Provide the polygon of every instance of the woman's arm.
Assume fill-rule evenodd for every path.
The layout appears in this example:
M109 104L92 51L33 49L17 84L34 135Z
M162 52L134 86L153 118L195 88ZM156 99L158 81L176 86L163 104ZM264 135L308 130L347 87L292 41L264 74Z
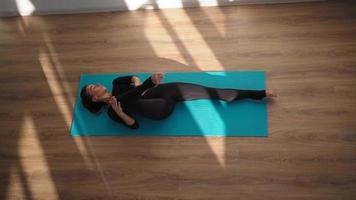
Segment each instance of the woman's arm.
M128 75L126 76L122 76L114 79L112 82L113 85L120 84L129 84L133 83L136 87L141 84L140 78L138 76L134 75Z
M121 102L116 103L116 99L114 96L115 102L113 103L117 105L118 106L113 106L113 108L116 114L123 120L124 120L125 124L129 125L130 126L135 123L135 120L122 111L122 109L120 103Z
M135 75L129 75L125 76L121 76L113 80L112 84L129 84L133 83L136 87L140 85L141 83L141 81L139 77ZM154 83L156 85L160 83L160 82L163 78L164 74L163 72L159 72L155 73L150 77Z
M112 119L115 121L122 123L128 127L130 128L137 129L139 126L136 120L135 119L124 112L121 107L120 102L117 102L116 98L114 97L113 96L109 103L110 107L108 111L108 113L111 119Z
M126 76L122 76L115 78L112 82L113 85L120 84L128 84L132 83L132 78L133 80L134 75L128 75Z
M116 113L127 125L132 126L135 122L135 120L125 113L126 112L114 110Z
M133 84L134 84L135 87L139 87L137 86L141 85L141 81L139 77L135 76L132 76L132 80L131 78Z
M131 90L126 92L118 97L118 101L123 102L121 103L126 104L134 101L140 97L141 95L145 90L155 86L154 82L153 82L151 77L149 77L140 85Z
M126 104L132 102L136 100L141 96L144 91L159 84L160 82L163 78L163 73L154 73L153 75L146 79L143 83L136 87L132 90L125 92L127 93L121 94L118 98L118 100L124 104ZM131 79L138 81L136 78L132 78L135 76L132 76ZM120 77L123 78L129 79L128 75L127 77Z
M124 125L129 128L134 129L138 129L139 127L139 123L135 119L124 112L123 112L119 115L114 109L110 108L108 110L108 114L111 119ZM132 123L131 125L127 123ZM126 121L123 119L126 118Z

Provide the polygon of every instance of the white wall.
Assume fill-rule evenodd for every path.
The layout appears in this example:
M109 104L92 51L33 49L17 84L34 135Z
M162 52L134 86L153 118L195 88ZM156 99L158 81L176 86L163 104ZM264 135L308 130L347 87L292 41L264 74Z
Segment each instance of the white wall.
M207 6L226 5L249 4L272 3L283 3L309 1L319 1L317 0L0 0L0 16L22 15L23 16L27 15L46 14L63 14L70 13L93 12L123 10L131 10L161 8L171 8L192 7Z

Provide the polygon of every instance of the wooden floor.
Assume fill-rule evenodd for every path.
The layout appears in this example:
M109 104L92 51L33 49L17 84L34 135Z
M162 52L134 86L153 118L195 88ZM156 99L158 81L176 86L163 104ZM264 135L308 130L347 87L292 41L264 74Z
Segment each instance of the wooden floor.
M202 199L264 199L354 199L356 195L356 4L351 1L328 1L311 3L179 9L68 15L0 18L0 121L1 125L0 154L0 199ZM267 74L267 86L280 94L277 102L268 105L269 119L269 138L213 137L92 137L72 138L69 133L78 81L81 73L92 73L178 71L205 71L210 70L265 70Z

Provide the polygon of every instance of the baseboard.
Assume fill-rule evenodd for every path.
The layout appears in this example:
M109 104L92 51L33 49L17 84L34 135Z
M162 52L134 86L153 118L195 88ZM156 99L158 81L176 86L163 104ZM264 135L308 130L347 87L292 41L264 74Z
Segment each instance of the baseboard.
M177 1L173 0L170 4L164 1L156 0L154 1L150 1L137 6L129 6L124 2L117 1L116 3L109 2L105 5L105 1L101 1L101 5L89 5L84 3L82 4L76 4L82 6L70 6L66 4L67 8L54 8L52 7L42 8L33 11L24 9L20 10L0 10L0 17L13 16L45 15L68 14L86 13L105 12L122 11L137 10L160 9L179 8L198 7L221 6L239 5L262 4L272 4L289 3L308 2L325 1L323 0L198 0L183 0Z

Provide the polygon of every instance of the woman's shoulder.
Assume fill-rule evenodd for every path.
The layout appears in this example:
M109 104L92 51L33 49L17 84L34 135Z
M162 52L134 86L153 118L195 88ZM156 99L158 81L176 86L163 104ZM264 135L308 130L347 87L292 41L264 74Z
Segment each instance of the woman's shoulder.
M132 90L135 86L130 84L115 84L117 85L113 85L112 91L112 95L117 96L118 96L127 92L128 91Z

